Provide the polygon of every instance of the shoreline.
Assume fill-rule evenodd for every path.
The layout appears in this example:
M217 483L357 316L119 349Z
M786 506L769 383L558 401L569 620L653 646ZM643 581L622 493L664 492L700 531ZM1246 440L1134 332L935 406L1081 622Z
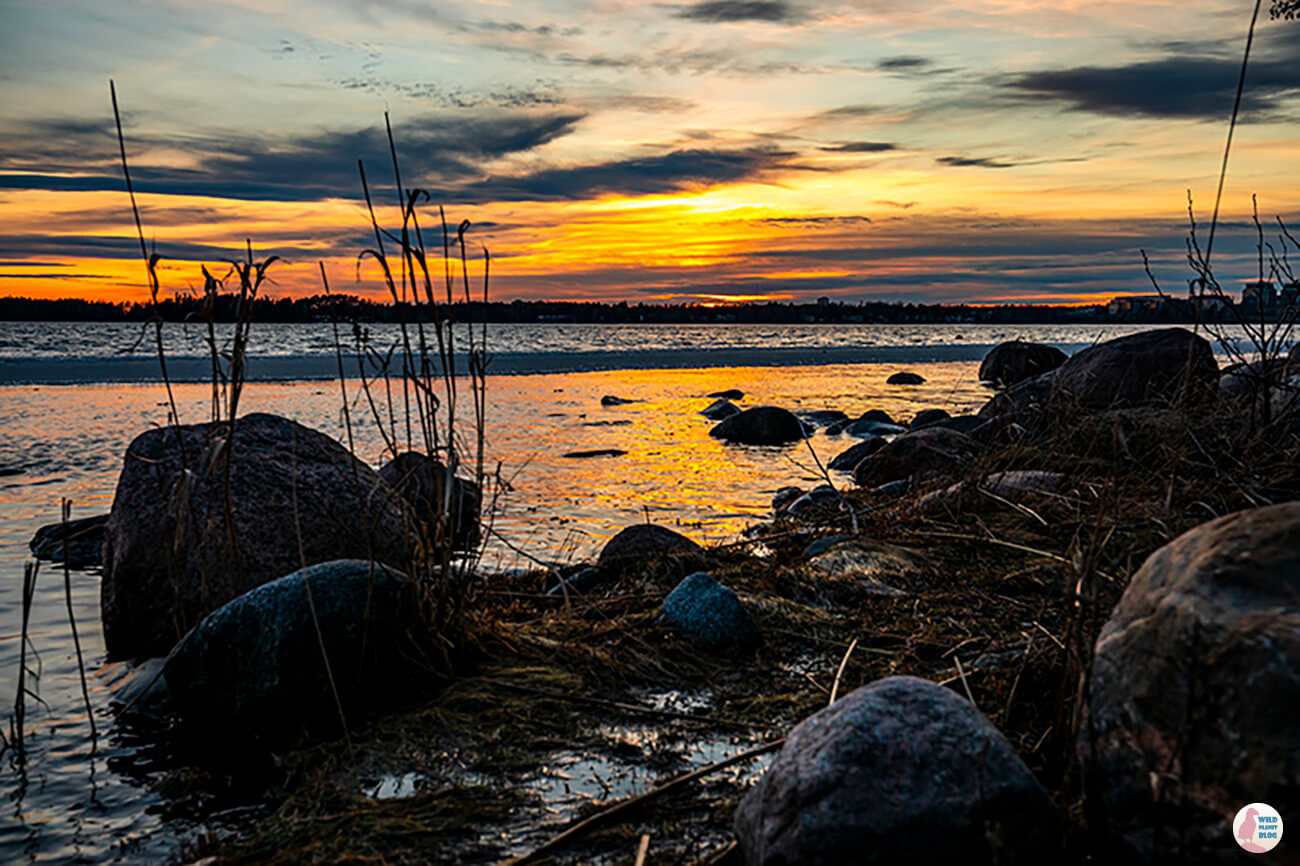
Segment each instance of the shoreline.
M818 348L798 347L612 351L499 353L488 358L487 375L525 375L665 369L699 369L741 367L799 367L861 364L913 364L980 361L993 344L974 343L967 345L931 345ZM139 382L158 382L162 380L156 357L136 357L44 359L38 358L0 359L0 386L104 384ZM302 355L250 356L246 382L336 381L339 362L334 355ZM204 383L212 380L211 363L208 357L168 357L168 372L172 383ZM344 370L350 378L356 374L359 360L355 354L343 356ZM1058 344L1068 354L1087 344ZM469 370L464 356L456 357L457 370ZM371 362L366 373L378 374L378 367Z

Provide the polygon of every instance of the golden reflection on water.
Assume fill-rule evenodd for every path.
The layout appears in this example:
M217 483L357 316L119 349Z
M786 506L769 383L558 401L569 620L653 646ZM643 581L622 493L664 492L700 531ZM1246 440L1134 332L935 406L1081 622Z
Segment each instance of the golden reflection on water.
M772 493L781 486L818 484L818 471L806 444L767 448L730 446L708 436L712 423L697 413L711 402L709 392L735 388L746 392L741 407L769 404L795 409L840 409L853 417L871 408L883 409L902 422L924 408L970 411L988 397L975 378L975 362L910 364L928 379L922 386L890 386L884 380L901 367L880 364L771 368L718 368L699 370L631 370L493 377L488 382L487 456L489 468L499 464L512 489L502 497L496 527L511 543L550 560L585 556L624 525L648 519L675 526L701 541L724 541L767 512ZM165 393L156 383L4 388L5 418L0 464L23 467L26 473L0 486L0 541L17 542L10 520L42 516L55 521L60 497L73 497L80 515L108 509L122 454L133 435L166 419ZM346 441L338 382L248 384L241 410L280 413ZM348 383L353 434L359 456L376 465L384 460L383 444L354 383ZM174 388L183 421L194 422L208 418L209 392L204 385L179 385ZM823 464L857 440L818 433L809 442ZM499 541L490 552L489 562L506 568L523 564ZM617 448L627 455L584 459L564 458L566 452ZM604 394L638 401L613 408L600 405ZM467 399L459 411L463 419L470 414Z

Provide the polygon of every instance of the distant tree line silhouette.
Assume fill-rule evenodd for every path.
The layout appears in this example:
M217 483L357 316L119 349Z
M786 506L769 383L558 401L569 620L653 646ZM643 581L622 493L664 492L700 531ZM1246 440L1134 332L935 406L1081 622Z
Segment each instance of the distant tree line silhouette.
M726 323L749 324L848 323L891 324L924 323L1054 323L1106 321L1106 306L1003 305L989 306L876 302L844 303L822 299L815 303L750 303L734 305L615 303L571 301L527 301L459 303L439 308L439 314L460 321L486 321L492 323L536 323L551 322L615 324L648 323ZM432 317L428 307L378 302L347 295L316 295L296 298L257 298L252 311L254 321L271 323L350 322L381 323ZM76 299L37 299L10 297L0 299L0 321L144 322L153 318L153 306L148 302L122 303ZM158 311L164 321L177 322L203 320L199 297L178 296L159 300ZM213 313L214 322L234 322L237 318L237 296L230 294L219 295Z

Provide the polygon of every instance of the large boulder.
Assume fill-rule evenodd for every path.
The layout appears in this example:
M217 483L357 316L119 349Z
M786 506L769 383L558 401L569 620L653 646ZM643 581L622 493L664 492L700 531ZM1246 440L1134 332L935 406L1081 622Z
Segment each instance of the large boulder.
M246 737L271 743L300 730L339 731L338 700L345 710L392 700L392 686L405 669L401 643L410 632L411 613L416 609L409 580L396 571L363 560L341 560L314 565L265 584L242 595L204 617L169 656L162 670L169 691L186 725L230 737Z
M846 864L1042 864L1059 852L1059 820L1052 800L1004 737L968 703L945 688L914 677L890 677L864 686L796 725L767 773L740 803L735 816L735 829L746 866L842 866Z
M753 644L758 638L757 626L734 592L716 581L706 572L697 572L683 579L666 598L663 605L663 621L673 630L693 640L707 650L720 651L744 647Z
M705 556L705 550L690 538L666 527L653 524L636 524L623 529L608 541L599 556L598 564L601 569L615 575L630 571L638 571L665 565L683 568L702 562Z
M1052 407L1098 410L1151 405L1171 405L1182 399L1201 400L1213 395L1219 381L1219 370L1210 345L1205 339L1181 327L1148 331L1110 340L1082 350L1071 357L1056 370L1053 382Z
M779 445L805 439L805 428L794 414L783 408L768 406L761 406L745 410L722 421L709 432L712 437L736 443L754 445Z
M403 452L379 469L379 477L402 495L413 515L425 528L431 541L437 542L441 537L451 537L455 549L471 549L478 543L480 535L479 519L483 493L477 483L455 475L440 461L418 452ZM450 497L446 494L448 477L451 481Z
M979 449L978 444L969 437L959 432L941 427L928 427L899 436L877 451L858 462L854 470L854 482L860 486L874 487L920 475L958 470L975 456Z
M244 592L308 564L344 558L367 558L401 567L406 561L410 535L401 496L332 438L277 415L255 414L238 419L231 438L228 425L214 423L157 428L139 435L128 447L105 532L101 608L106 648L111 658L162 655L203 616Z
M1055 369L1065 362L1068 356L1056 347L1018 340L999 343L984 357L979 370L979 379L1003 387L1008 387Z
M1285 815L1300 814L1300 726L1295 723L1300 704L1300 501L1228 515L1188 531L1152 554L1134 575L1098 639L1086 692L1078 745L1091 824L1110 837L1124 860L1139 862L1239 863L1243 857L1232 837L1232 820L1241 806L1263 799Z

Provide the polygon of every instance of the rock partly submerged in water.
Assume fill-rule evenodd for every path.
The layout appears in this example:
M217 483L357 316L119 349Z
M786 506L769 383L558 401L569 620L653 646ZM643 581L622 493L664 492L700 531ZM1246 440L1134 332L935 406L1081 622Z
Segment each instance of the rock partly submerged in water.
M276 415L252 414L239 419L230 438L229 425L213 423L156 428L139 435L128 447L105 532L101 609L106 648L112 658L165 654L203 616L244 592L306 564L363 556L401 567L406 562L412 533L403 498L371 469L328 436Z
M952 417L946 410L935 408L919 411L909 425L909 429L916 430L948 420Z
M184 723L197 731L218 733L225 738L249 738L271 745L302 730L335 734L340 728L335 692L345 711L361 706L369 708L393 702L403 691L396 686L408 672L402 643L407 640L415 606L410 581L400 572L362 560L340 560L310 566L251 590L205 616L168 657L162 673Z
M726 399L718 399L700 412L700 414L711 420L718 421L724 420L732 416L740 414L742 410L733 403Z
M850 421L847 414L839 410L799 410L793 413L807 425L811 425L815 428L830 428L840 425L847 425Z
M379 469L379 476L402 495L415 518L431 528L444 512L446 484L450 474L451 482L450 507L445 508L449 520L455 549L470 549L479 542L479 518L483 495L477 483L450 473L442 462L417 452L404 452Z
M756 624L733 591L715 580L706 572L696 572L683 579L666 598L663 605L663 622L678 633L690 638L709 651L722 651L747 647L756 642L759 634Z
M1003 387L1009 387L1055 369L1065 362L1068 356L1062 351L1054 346L1018 340L999 343L983 359L978 374L979 380Z
M616 457L625 456L628 452L621 449L592 449L567 452L561 456L568 459L587 459L603 457Z
M745 398L745 392L737 389L728 389L707 394L706 397L732 401L739 400Z
M872 435L855 444L838 455L829 462L828 468L833 470L851 472L862 459L875 453L887 445L886 440L879 436Z
M1300 728L1295 721L1300 704L1300 501L1227 515L1188 531L1152 554L1135 574L1097 640L1078 745L1092 825L1108 835L1127 861L1144 862L1238 863L1243 857L1232 837L1233 816L1243 804L1264 800L1285 815L1300 814Z
M598 559L600 569L615 575L667 566L671 569L685 569L701 563L705 557L705 549L689 538L666 527L653 524L636 524L622 530L607 542Z
M639 402L639 400L623 398L613 395L606 395L601 398L601 405L607 407L619 406Z
M722 421L710 431L710 436L734 443L753 445L780 445L805 439L805 429L796 416L786 409L770 406L762 406L745 410Z
M920 385L925 383L926 379L920 375L912 372L904 371L900 371L889 376L885 383L892 385Z
M1006 740L970 704L943 687L912 677L891 677L865 685L795 726L769 770L741 802L735 815L735 829L746 866L842 866L846 864L989 864L1043 864L1060 851L1059 816L1050 797Z
M100 567L103 561L104 530L109 516L104 514L49 525L39 528L29 543L30 550L36 558L57 563L66 563L70 568L81 569Z

